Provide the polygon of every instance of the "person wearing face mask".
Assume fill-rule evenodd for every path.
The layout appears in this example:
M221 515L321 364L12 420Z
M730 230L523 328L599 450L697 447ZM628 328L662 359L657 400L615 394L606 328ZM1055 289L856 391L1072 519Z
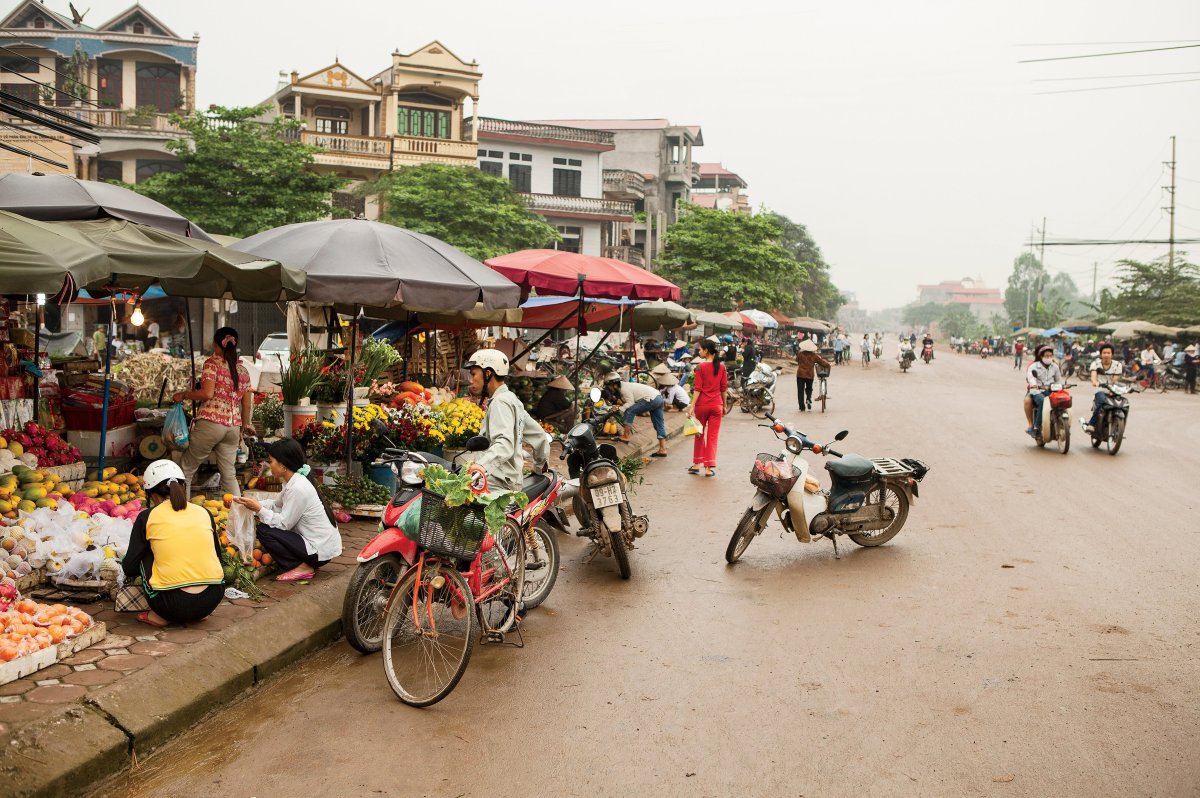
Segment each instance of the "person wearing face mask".
M1098 388L1102 385L1119 382L1124 374L1124 367L1122 362L1114 359L1114 347L1108 343L1100 343L1099 357L1092 362L1089 368L1092 386ZM1099 413L1107 392L1099 389L1095 394L1091 418L1084 426L1085 431L1091 433L1099 419Z
M1024 408L1028 426L1025 432L1032 436L1041 427L1043 404L1052 384L1063 382L1061 369L1054 359L1052 346L1042 345L1037 348L1034 361L1030 364L1026 371L1027 392L1024 402Z

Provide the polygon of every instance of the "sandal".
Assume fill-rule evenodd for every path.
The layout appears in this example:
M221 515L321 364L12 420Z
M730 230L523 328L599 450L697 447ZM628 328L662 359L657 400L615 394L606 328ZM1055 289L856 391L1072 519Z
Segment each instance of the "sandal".
M137 614L136 618L140 622L155 628L164 628L170 624L168 623L158 623L150 620L149 615L149 611L144 611Z
M707 477L714 477L716 474L716 467L710 467L707 471L705 475Z
M283 574L275 578L275 581L280 582L295 582L312 580L315 576L315 571L308 572L297 574Z
M701 471L701 467L697 466L692 466L687 469L687 473L694 475L699 475Z

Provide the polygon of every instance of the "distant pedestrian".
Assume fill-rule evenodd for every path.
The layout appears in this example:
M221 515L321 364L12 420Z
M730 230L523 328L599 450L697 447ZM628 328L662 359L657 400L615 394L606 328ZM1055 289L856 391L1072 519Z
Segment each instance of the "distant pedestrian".
M1196 390L1197 368L1197 362L1198 358L1196 344L1190 344L1184 351L1184 360L1183 364L1185 383L1185 391L1190 394L1194 394Z
M715 476L719 432L725 409L725 397L728 390L728 371L722 363L719 353L719 346L707 340L700 342L701 357L706 361L695 367L694 396L695 400L688 412L689 417L694 417L702 426L702 431L694 437L693 465L687 469L689 474L698 474L705 468L707 477Z
M839 336L835 338L833 345L834 355L834 360L835 364L840 365L843 360L843 356L845 348L845 343L842 338Z
M1018 339L1014 345L1014 369L1018 369L1022 368L1025 345L1022 339Z
M815 366L819 364L828 370L830 364L819 355L817 347L810 341L805 341L800 344L800 350L797 355L797 372L796 376L799 411L812 410L812 394L815 375Z

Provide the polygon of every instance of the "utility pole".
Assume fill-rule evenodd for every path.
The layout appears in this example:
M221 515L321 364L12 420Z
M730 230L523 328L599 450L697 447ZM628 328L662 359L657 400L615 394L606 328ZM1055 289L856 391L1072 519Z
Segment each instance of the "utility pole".
M1028 328L1030 324L1030 306L1032 287L1031 282L1027 279L1026 283L1027 291L1027 297L1025 317L1024 327ZM1032 239L1029 243L1030 254L1032 259L1032 252L1033 248Z
M1169 274L1173 274L1175 243L1175 218L1176 170L1176 137L1171 135L1171 160L1165 164L1170 167L1170 185L1168 191L1170 198L1168 207L1164 209L1169 213L1169 245L1168 262Z
M1094 261L1093 268L1093 280L1091 296L1091 302L1092 306L1095 306L1097 293L1097 281L1098 263Z

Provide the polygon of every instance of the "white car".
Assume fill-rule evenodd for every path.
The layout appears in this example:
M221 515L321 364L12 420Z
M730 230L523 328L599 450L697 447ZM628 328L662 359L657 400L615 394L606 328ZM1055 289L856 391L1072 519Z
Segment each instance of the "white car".
M253 365L258 373L255 389L261 391L278 391L280 385L279 380L281 374L288 368L289 354L288 338L286 333L271 333L261 342L256 351Z

